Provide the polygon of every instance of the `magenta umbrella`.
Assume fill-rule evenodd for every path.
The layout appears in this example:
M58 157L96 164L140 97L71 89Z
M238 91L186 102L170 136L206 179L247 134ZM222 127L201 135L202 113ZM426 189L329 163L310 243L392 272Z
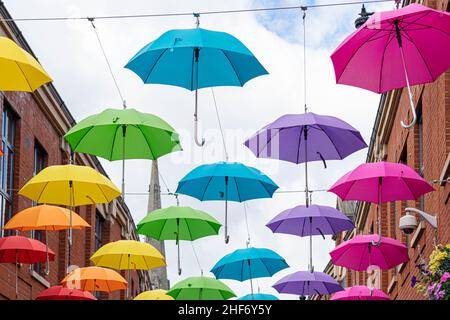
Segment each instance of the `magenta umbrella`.
M381 290L376 288L370 288L366 286L354 286L347 288L343 291L336 292L329 300L390 300L389 296Z
M365 270L371 265L375 265L384 270L389 269L395 266L408 261L409 260L407 247L399 241L388 237L382 237L378 241L378 245L375 245L378 237L377 235L358 235L347 241L342 243L330 252L331 259L334 265L341 266L351 269L360 271Z
M380 213L380 204L386 202L404 200L414 200L426 193L434 191L433 187L411 168L406 165L400 163L384 162L376 162L362 164L339 179L328 191L332 192L339 196L343 201L352 200L366 201L378 204L378 223L379 241L381 240Z
M408 128L415 124L416 117L410 85L429 83L435 80L450 67L450 13L442 11L438 11L418 4L412 4L400 9L377 13L368 19L366 23L344 40L333 53L331 57L334 66L337 83L363 88L377 93L381 93L407 86L414 120L406 126L402 121L402 126Z

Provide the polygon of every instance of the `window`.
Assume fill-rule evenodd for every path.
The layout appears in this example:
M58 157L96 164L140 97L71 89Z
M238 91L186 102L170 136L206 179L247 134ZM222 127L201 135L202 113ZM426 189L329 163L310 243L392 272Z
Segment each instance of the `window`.
M33 175L35 175L41 171L45 166L46 153L42 146L35 140L34 153L34 168ZM32 238L33 238L42 242L46 242L45 236L47 235L42 231L34 230L36 231L32 231ZM43 267L46 263L37 263L32 266L34 271L42 275L44 272ZM32 205L34 206L38 204L33 201Z
M3 226L12 216L12 212L14 180L14 155L15 139L16 119L15 115L8 106L7 102L5 100L2 115L2 135L1 139L3 154L0 158L0 226ZM4 236L12 235L11 231L4 231Z
M418 146L418 157L419 173L423 178L424 174L424 170L423 149L423 120L421 106L421 100L420 99L419 103L419 107L420 107L419 111L417 115L417 130L418 138L417 136ZM422 195L419 199L419 209L423 211L424 209L424 196Z
M103 229L104 221L103 217L97 212L96 216L95 227L95 250L97 251L102 245L102 233Z

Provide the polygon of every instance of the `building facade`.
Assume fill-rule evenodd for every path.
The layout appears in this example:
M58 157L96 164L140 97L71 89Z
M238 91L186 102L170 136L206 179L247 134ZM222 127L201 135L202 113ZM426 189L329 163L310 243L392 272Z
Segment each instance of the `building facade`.
M32 201L20 195L16 192L34 175L46 166L69 163L70 149L62 136L76 123L52 83L37 89L34 93L16 92L0 92L0 116L2 147L4 155L0 157L0 224L1 228L15 213L32 206ZM89 258L97 249L108 242L124 239L138 239L131 215L121 197L111 203L102 205L77 207L75 211L90 224L91 228L73 231L73 244L71 258L71 264L82 267L92 265ZM50 231L46 232L23 232L19 235L29 236L44 242L48 241L48 245L56 254L55 261L50 262L49 274L45 272L45 263L32 265L18 265L18 299L33 299L42 291L50 286L58 285L66 274L67 258L67 231ZM11 38L23 48L32 54L32 51L15 23L3 20L11 18L4 5L0 1L0 35ZM0 299L16 299L15 277L15 264L0 264ZM132 296L150 287L149 272L131 272L129 287ZM106 175L101 165L96 157L77 153L74 157L74 164L90 166ZM116 291L110 294L98 293L98 297L104 299L126 299L125 291ZM1 230L2 236L16 234Z
M428 262L428 257L436 244L450 244L450 186L448 182L450 169L450 71L446 71L433 83L413 87L414 102L418 118L414 128L404 129L400 124L401 119L408 124L412 119L407 90L396 90L382 94L372 134L366 162L387 161L407 164L433 185L435 191L425 195L416 201L399 201L386 203L381 206L381 235L397 239L407 245L410 260L394 269L378 272L358 272L335 266L329 263L325 271L336 277L344 287L356 285L372 285L380 288L394 299L426 299L411 286L411 278L418 275L419 271L416 266L424 260ZM345 203L338 201L337 208L353 218L356 226L354 230L339 235L335 238L336 245L358 234L377 234L377 206L364 202ZM418 226L412 234L406 236L399 228L399 220L407 207L414 207L437 217L438 225L437 231L417 215ZM415 2L440 10L449 11L449 0L424 1L404 1L403 5Z

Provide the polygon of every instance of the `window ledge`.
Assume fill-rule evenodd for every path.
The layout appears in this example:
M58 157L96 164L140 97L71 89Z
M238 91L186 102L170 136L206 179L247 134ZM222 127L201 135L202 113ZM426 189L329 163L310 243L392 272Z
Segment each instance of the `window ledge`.
M398 276L394 275L391 280L387 288L387 291L389 294L392 293L393 290L395 286L398 281L397 277Z
M38 273L33 270L30 270L30 273L31 277L35 279L43 285L44 287L49 288L50 286L50 285L49 281L48 281Z
M398 266L397 267L397 271L400 273L403 271L406 265L406 262L403 263Z
M411 239L411 248L415 248L418 242L422 235L425 228L425 225L423 221L421 221L418 226L412 238Z

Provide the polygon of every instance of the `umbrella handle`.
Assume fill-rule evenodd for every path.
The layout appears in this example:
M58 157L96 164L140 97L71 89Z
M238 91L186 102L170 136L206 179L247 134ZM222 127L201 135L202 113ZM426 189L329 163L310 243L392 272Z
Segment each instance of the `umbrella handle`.
M380 204L378 204L378 219L377 223L378 231L378 240L376 241L372 240L372 242L371 242L373 246L378 247L380 245L382 238L381 226L380 219L381 212L380 211Z
M405 124L402 120L401 123L402 127L406 129L412 128L416 123L417 119L417 117L413 100L413 96L411 90L405 61L403 52L403 48L400 44L400 50L402 63L408 92L410 105L413 117L413 119L409 124Z
M45 230L46 246L46 268L44 272L45 272L45 275L49 275L50 271L49 257L48 250L48 243L47 230Z

